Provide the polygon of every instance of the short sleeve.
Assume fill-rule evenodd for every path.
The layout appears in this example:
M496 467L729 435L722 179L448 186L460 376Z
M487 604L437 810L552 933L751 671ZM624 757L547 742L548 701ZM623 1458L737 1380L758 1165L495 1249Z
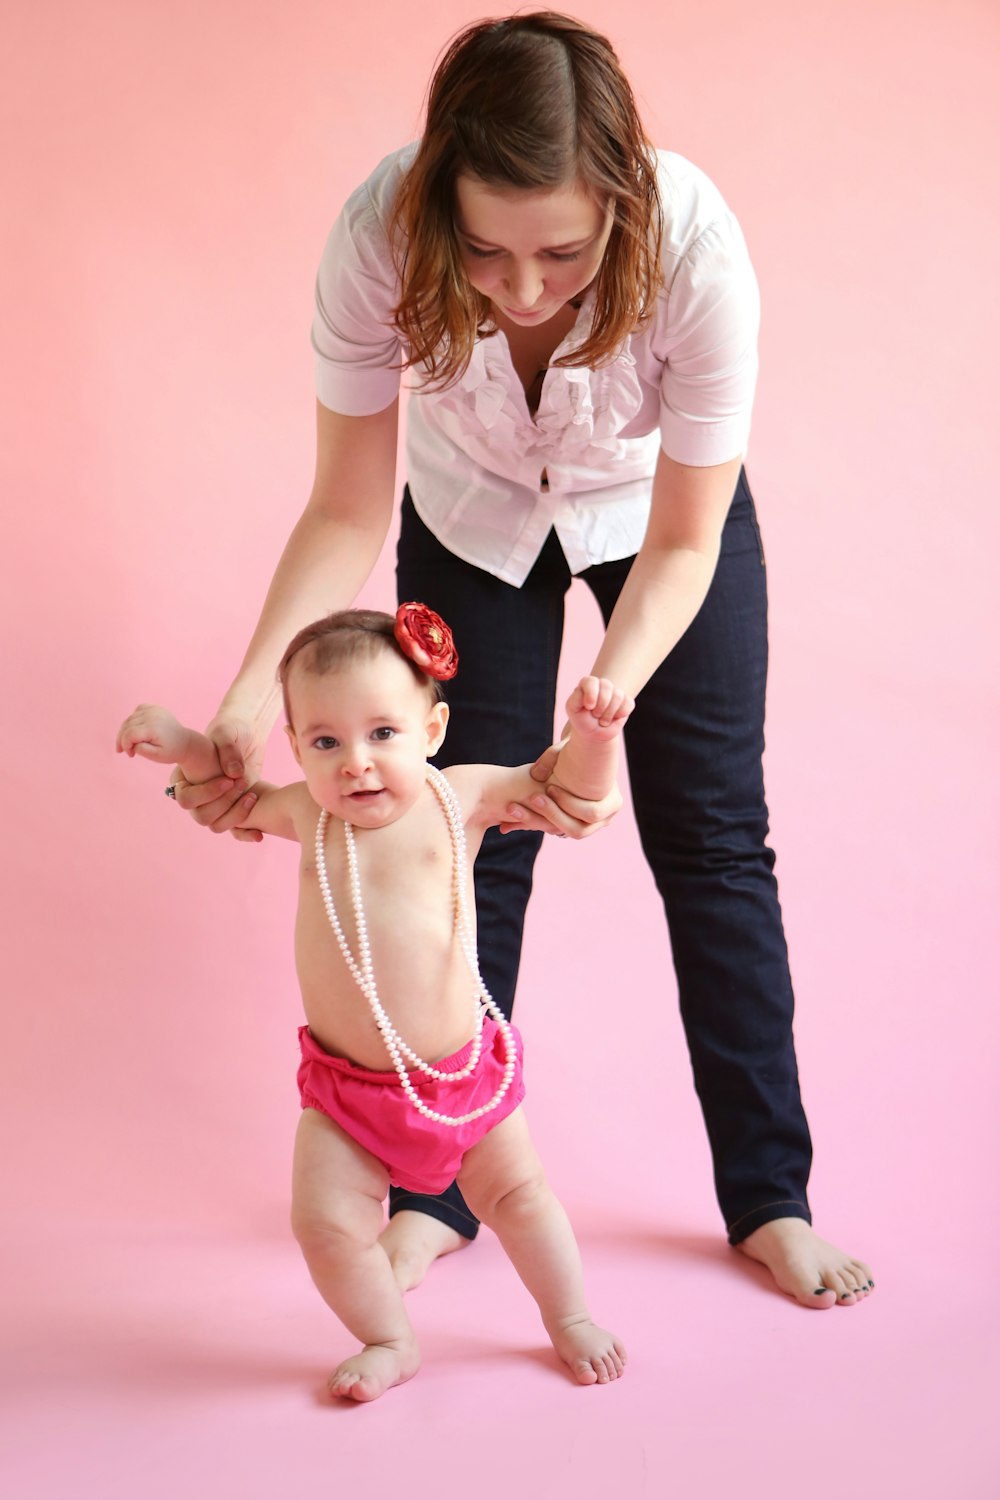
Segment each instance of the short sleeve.
M664 359L660 390L660 431L663 450L676 461L693 466L710 466L741 456L747 448L758 366L757 341L760 312L758 287L741 229L730 213L708 225L682 256L665 298L666 323L656 339Z
M348 199L328 238L317 275L316 302L311 338L316 358L316 393L322 405L343 415L370 415L389 407L399 390L402 358L399 337L392 324L392 312L398 300L398 283L385 229L379 221L366 183Z

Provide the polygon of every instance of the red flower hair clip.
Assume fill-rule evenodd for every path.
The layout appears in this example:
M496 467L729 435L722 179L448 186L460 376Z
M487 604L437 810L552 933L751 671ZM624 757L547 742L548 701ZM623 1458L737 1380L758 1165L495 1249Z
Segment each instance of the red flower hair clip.
M420 602L412 601L399 606L395 618L394 633L397 642L404 654L429 676L439 681L448 681L456 675L459 660L450 629L439 615Z

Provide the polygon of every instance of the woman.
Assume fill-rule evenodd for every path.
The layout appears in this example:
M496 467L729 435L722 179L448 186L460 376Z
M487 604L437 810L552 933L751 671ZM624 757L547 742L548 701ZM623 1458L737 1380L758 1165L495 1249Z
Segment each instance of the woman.
M397 568L400 598L420 598L450 621L463 656L447 753L454 761L530 761L550 735L565 591L576 574L594 590L608 628L593 668L639 700L626 736L633 798L644 849L666 906L685 1025L730 1243L770 1268L778 1285L808 1307L855 1304L873 1288L868 1267L817 1238L805 1196L812 1149L799 1095L791 1028L793 1002L767 829L761 765L767 642L764 556L743 465L756 372L757 289L739 227L712 183L682 158L653 152L642 132L631 92L608 42L563 15L540 13L473 25L453 42L432 80L424 137L387 158L349 199L329 239L319 272L313 340L317 358L318 440L314 490L279 564L246 658L209 729L230 779L178 789L178 801L220 832L240 819L239 789L255 778L277 706L275 664L302 623L352 601L378 558L392 514L400 370L410 371L407 464ZM531 869L544 830L583 836L614 810L576 803L559 790L556 751L539 761L540 798L510 814L520 838L488 838L476 871L485 981L505 1011L512 1004ZM417 1283L434 1257L466 1244L477 1226L455 1189L439 1200L399 1194L383 1241L404 1287Z

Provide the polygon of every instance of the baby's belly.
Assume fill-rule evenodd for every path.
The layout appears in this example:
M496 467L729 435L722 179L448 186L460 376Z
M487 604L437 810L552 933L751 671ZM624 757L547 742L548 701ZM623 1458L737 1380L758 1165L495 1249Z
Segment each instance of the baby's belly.
M408 975L388 975L377 981L380 1001L391 1025L409 1047L430 1064L457 1051L473 1036L476 1014L475 985L463 960L460 968L450 962L443 971L429 972L426 966L416 966ZM371 1069L388 1069L394 1066L366 995L345 972L332 971L328 961L312 964L308 952L296 954L306 1020L314 1037L325 1050Z

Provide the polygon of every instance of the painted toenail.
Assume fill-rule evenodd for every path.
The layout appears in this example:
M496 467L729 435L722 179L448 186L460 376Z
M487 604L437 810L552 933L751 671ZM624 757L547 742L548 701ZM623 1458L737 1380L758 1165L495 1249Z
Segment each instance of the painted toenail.
M875 1283L871 1280L869 1280L868 1285L870 1289L874 1289Z
M819 1287L814 1291L814 1295L818 1296L825 1295L830 1289L823 1287Z
M841 1294L841 1300L846 1300L853 1294L849 1293Z

